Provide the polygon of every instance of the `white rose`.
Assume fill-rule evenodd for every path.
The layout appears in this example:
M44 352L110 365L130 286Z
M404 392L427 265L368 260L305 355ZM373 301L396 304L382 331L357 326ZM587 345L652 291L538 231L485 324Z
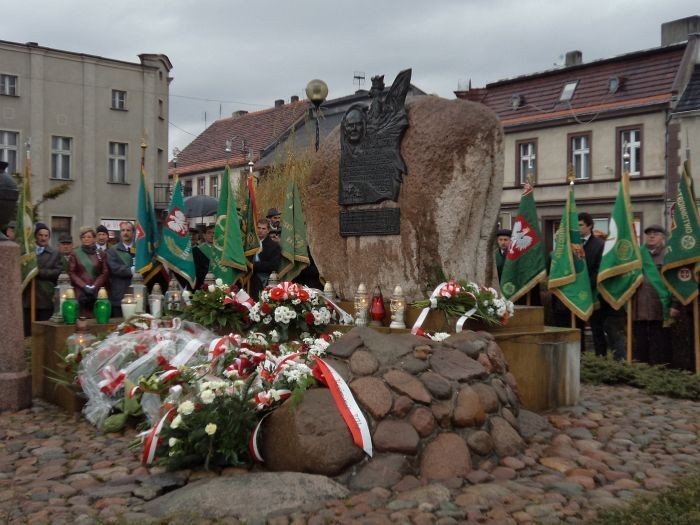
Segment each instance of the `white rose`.
M219 287L223 285L223 280L221 278L217 278L215 281L215 285Z
M178 415L171 421L170 426L170 428L175 429L177 429L181 423L182 421L182 419L180 415Z
M177 438L171 437L168 442L169 446L170 447L174 447L179 440Z
M213 423L210 423L205 426L205 433L211 436L216 433L217 429L217 425Z
M193 402L189 401L184 401L184 402L180 404L177 410L179 414L187 415L191 414L194 410L195 407Z

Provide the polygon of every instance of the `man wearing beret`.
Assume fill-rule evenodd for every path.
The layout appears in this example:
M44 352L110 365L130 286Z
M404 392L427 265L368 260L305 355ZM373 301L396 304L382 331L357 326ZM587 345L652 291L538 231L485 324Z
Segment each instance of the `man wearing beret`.
M96 229L96 247L97 251L105 254L106 256L106 251L109 247L108 243L109 239L109 230L103 225L99 225Z
M53 296L58 277L62 270L60 254L49 245L50 232L46 224L39 222L35 226L35 240L38 271L34 279L34 285L29 285L24 289L23 296L24 318L24 329L25 337L31 335L31 295L33 287L35 296L35 320L44 321L49 319L53 312Z
M69 257L72 252L74 247L73 242L72 235L64 233L59 236L59 241L58 250L61 256L62 268L62 272L68 273L69 261Z
M281 213L275 208L270 208L267 213L266 218L269 220L270 230L280 230L281 226L280 227L281 221Z
M506 255L511 238L512 231L508 229L499 229L497 233L497 247L495 253L495 258L499 282L501 277L504 265L506 259Z
M645 274L642 284L637 289L633 298L633 359L651 364L664 364L670 362L670 347L668 343L670 339L670 335L663 325L664 320L662 302L657 292ZM665 244L666 232L663 226L656 224L645 227L645 246L640 249L647 249L651 255L655 265L660 269L663 263L666 250ZM679 313L677 301L671 300L670 317L677 317Z

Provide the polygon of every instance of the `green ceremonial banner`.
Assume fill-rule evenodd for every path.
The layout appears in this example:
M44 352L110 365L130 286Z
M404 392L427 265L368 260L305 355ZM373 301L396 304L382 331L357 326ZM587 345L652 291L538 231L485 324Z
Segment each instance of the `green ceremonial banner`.
M285 202L281 217L281 227L282 231L281 242L281 249L283 260L278 275L286 281L291 281L305 268L309 265L308 247L304 216L297 184L292 177L289 183L285 197Z
M593 300L585 258L585 254L582 248L572 181L568 198L565 205L559 229L556 234L555 245L551 261L548 287L575 315L585 321L589 318L593 310Z
M672 296L670 291L666 287L663 281L660 273L648 249L641 250L642 260L642 268L644 276L655 289L661 302L664 321L670 321L670 305Z
M679 182L677 199L674 207L664 263L661 270L661 277L673 295L684 305L690 304L698 295L698 282L700 278L700 220L688 163L685 161L683 172Z
M255 197L252 177L248 177L246 185L246 191L245 200L243 208L241 228L244 254L246 258L256 255L260 250L260 242L257 235L256 226L257 219L256 216ZM252 261L249 260L247 264L252 268Z
M609 225L609 233L606 239L597 280L599 294L616 310L620 309L632 296L643 281L642 268L642 258L634 227L629 190L629 175L626 171L622 177Z
M221 278L225 283L230 285L236 281L240 274L247 271L246 260L243 251L242 240L235 199L231 192L229 168L227 164L223 176L221 193L219 199L214 237L210 260L210 270L217 278Z
M184 278L194 287L195 279L195 269L190 241L188 221L184 213L184 204L181 183L177 179L168 212L162 230L160 243L157 250L156 258L170 269Z
M154 258L156 253L158 229L152 199L147 187L145 170L142 162L138 198L137 217L135 227L134 245L135 249L135 270L145 276L154 268Z
M22 289L26 287L36 275L38 271L37 260L34 238L34 226L32 220L32 213L30 196L31 176L30 160L27 158L17 210L17 214L16 241L20 247L21 281Z
M527 183L521 196L518 212L513 225L511 240L507 252L500 283L504 296L510 300L515 301L524 295L531 289L547 277L545 252L539 225L532 186Z

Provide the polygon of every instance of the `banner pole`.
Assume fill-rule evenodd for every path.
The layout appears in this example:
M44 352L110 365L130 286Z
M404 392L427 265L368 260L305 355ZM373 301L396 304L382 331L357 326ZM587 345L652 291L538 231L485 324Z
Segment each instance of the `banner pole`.
M526 299L526 306L531 306L531 294L532 290L531 290L527 292Z
M30 301L30 320L32 323L36 321L36 276L31 280Z
M627 363L632 363L633 334L632 325L632 301L628 299L627 306L627 324L626 353L626 357Z
M571 326L574 330L576 327L576 317L572 310L571 312Z
M695 364L696 374L700 375L700 317L699 313L700 313L699 299L697 295L693 302L693 324L695 359Z

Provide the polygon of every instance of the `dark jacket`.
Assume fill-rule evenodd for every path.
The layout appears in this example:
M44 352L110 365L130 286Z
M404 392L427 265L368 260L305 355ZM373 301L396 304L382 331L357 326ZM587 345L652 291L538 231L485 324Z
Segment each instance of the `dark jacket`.
M54 289L56 285L58 277L62 270L61 257L57 250L47 246L41 254L37 256L37 265L38 271L35 278L35 305L36 309L53 309L53 305ZM23 294L23 306L28 309L31 304L31 299L30 295L32 286L30 282L25 288Z
M499 283L501 277L506 258L505 254L501 252L501 249L497 247L495 251L495 255L494 256L496 264Z
M583 246L590 281L591 291L594 292L597 288L597 278L602 258L605 242L601 239L593 235L591 235Z
M110 301L113 306L120 306L122 298L131 284L132 278L132 268L134 264L134 257L121 241L113 247L107 250L107 255L106 260L110 276L110 286L109 295Z
M260 292L266 286L270 273L278 271L281 261L281 249L280 244L266 237L262 242L262 251L259 252L253 263L253 273L251 281L251 294L253 298L257 300Z
M633 307L632 314L635 321L641 320L646 321L663 321L663 308L660 299L656 290L645 275L642 284L639 285L633 297ZM649 251L656 266L659 270L662 265L666 251L666 247L660 247L653 251ZM640 246L641 250L649 249L645 246Z

